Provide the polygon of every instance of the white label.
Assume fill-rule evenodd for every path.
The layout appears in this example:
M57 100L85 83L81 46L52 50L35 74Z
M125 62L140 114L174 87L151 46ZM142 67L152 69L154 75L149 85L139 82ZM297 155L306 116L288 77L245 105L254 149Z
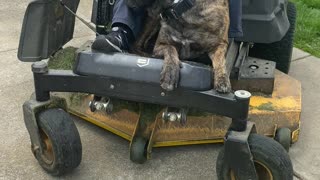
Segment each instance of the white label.
M145 59L139 58L137 61L137 65L140 67L144 67L148 65L149 65L149 59Z

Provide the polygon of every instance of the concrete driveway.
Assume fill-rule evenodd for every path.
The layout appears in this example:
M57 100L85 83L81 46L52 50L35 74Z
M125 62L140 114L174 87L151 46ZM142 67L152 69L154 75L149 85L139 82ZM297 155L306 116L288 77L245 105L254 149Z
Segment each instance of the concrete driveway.
M83 148L83 159L81 164L74 172L58 179L211 179L216 176L215 171L215 161L221 145L203 145L154 149L152 160L143 165L137 165L130 162L128 150L129 146L128 142L104 130L86 122L75 118L82 140ZM30 63L20 63L16 57L21 25L25 9L29 0L0 1L0 62L1 66L0 77L0 179L55 179L43 171L31 153L29 136L23 122L21 105L28 99L33 91L33 84ZM315 180L320 179L320 158L319 154L320 148L320 136L317 132L320 128L320 84L318 80L320 76L320 60L296 49L295 50L290 76L291 75L302 82L303 96L302 130L299 141L291 148L290 153L296 172L305 179ZM94 39L94 34L86 27L77 21L76 31L71 45L78 46L87 39ZM79 15L88 19L90 18L91 5L92 1L88 0L82 0L79 9Z

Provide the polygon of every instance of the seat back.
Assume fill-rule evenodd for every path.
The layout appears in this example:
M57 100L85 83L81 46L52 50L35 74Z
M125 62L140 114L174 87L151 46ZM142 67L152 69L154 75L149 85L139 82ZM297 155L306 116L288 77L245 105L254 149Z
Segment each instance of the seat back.
M61 3L60 0L35 0L30 2L25 13L20 38L18 53L18 59L22 61L29 62L39 61L43 59L47 59L49 57L57 51L64 45L73 38L74 27L75 23L75 19L74 15L67 10ZM74 12L76 12L79 4L79 0L61 0L65 5Z
M243 37L236 39L239 41L259 43L270 43L280 41L285 35L289 28L290 24L288 20L286 9L287 4L287 0L242 0L242 21Z

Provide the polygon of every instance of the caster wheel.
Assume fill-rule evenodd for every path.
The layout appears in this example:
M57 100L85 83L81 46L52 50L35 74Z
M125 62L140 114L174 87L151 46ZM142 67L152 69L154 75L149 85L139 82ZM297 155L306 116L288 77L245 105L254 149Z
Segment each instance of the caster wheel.
M147 160L147 152L148 140L144 138L140 137L135 137L131 144L130 151L130 160L135 163L142 164L146 162Z
M283 146L286 151L289 152L289 149L291 145L291 130L288 128L281 128L277 129L274 139Z
M34 152L36 158L43 169L54 176L58 176L62 175L71 171L79 165L81 161L82 155L82 147L80 137L77 129L73 121L69 115L63 109L49 109L39 113L37 121L38 121L40 140L43 152L38 151Z
M269 180L293 180L293 169L291 161L289 156L283 147L278 143L272 139L267 137L256 134L251 134L248 140L251 152L252 153L255 166L258 177L258 179ZM222 149L218 156L216 168L217 175L219 180L232 180L236 178L232 169L228 167L227 163L225 162L224 155L224 149Z

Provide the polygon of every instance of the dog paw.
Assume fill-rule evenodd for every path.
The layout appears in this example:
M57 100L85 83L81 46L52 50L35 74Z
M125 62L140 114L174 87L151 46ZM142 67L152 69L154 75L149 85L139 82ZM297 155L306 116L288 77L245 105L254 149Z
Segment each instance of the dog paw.
M170 63L168 64L164 64L162 70L161 74L160 75L160 85L163 89L167 91L171 91L175 88L177 87L179 79L180 67L180 65L178 64Z
M229 93L231 90L231 84L229 78L225 75L218 77L215 78L214 87L215 85L215 90L221 93Z

